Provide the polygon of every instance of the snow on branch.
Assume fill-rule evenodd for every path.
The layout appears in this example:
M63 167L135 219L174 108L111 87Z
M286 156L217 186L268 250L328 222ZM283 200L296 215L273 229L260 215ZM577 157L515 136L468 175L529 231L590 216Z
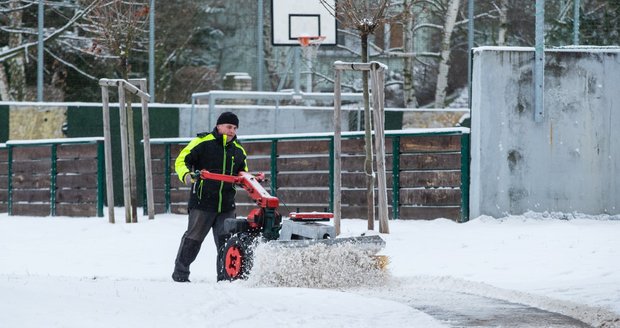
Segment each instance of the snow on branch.
M77 11L75 15L62 27L44 38L43 43L48 42L53 40L60 36L64 32L71 27L80 19L90 12L102 0L95 0L83 10ZM0 54L0 62L4 62L6 60L16 56L23 52L24 52L24 56L30 47L36 46L39 42L29 42L16 47L1 51Z

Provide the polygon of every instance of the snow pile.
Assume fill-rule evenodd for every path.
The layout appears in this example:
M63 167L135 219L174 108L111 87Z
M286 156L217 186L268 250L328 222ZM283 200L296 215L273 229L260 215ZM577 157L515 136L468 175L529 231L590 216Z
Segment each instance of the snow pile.
M350 243L327 245L319 243L305 247L295 248L287 247L273 243L261 243L254 249L254 264L248 280L248 285L262 287L293 287L326 288L337 288L361 286L380 286L385 284L389 277L389 273L378 266L377 259L371 256L365 251Z
M538 212L528 211L520 215L516 215L499 218L495 218L484 215L476 219L481 221L488 222L497 221L501 222L519 220L523 222L530 220L564 220L568 221L573 220L587 220L610 221L620 220L620 215L609 215L605 214L593 215L589 215L581 213L571 212L573 213L555 212Z

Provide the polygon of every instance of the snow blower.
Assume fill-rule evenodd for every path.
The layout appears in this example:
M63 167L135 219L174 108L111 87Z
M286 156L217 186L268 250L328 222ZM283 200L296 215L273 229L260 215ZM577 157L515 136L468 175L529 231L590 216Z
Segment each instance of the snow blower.
M247 279L253 264L253 252L256 245L262 242L282 247L295 249L320 244L328 246L345 245L351 245L361 250L370 257L374 257L377 267L383 269L387 264L386 257L375 255L385 247L385 242L379 235L373 235L354 237L336 238L335 226L324 223L333 218L333 213L325 212L291 212L288 219L283 220L281 215L278 211L279 199L269 194L260 183L266 178L263 172L255 175L245 172L241 172L236 176L213 173L206 170L201 170L192 174L196 178L213 180L234 184L243 188L258 207L252 210L246 218L232 218L226 219L224 224L225 244L220 250L221 254L218 269L224 278L230 280Z

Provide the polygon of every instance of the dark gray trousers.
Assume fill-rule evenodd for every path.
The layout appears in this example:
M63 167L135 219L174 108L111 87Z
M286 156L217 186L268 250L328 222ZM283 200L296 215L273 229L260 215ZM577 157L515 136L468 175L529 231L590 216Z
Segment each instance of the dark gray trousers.
M196 258L200 250L202 243L211 229L213 229L214 242L217 250L216 265L216 272L218 272L218 280L222 280L218 269L218 265L221 255L220 249L224 246L225 236L223 232L225 218L235 218L235 210L219 213L206 211L198 209L190 209L188 220L188 227L182 238L175 262L173 277L177 278L188 278L190 273L189 268Z

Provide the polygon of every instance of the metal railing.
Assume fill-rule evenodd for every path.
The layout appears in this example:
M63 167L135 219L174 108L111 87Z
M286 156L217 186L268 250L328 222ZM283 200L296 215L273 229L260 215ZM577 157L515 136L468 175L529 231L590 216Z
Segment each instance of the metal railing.
M191 101L191 121L194 121L197 102L201 100L206 100L208 104L208 119L207 126L211 127L216 120L215 113L215 108L218 101L223 100L246 100L269 101L274 102L274 109L272 122L275 124L278 118L278 111L283 101L295 101L305 103L309 101L321 101L330 102L334 101L334 93L312 93L296 92L292 91L288 92L283 91L279 92L243 91L236 91L218 90L214 91L196 93L192 94ZM341 93L341 100L358 101L362 101L363 97L362 93ZM193 125L190 132L191 136L194 134Z
M399 219L400 193L401 186L399 180L401 170L399 158L402 152L400 148L400 141L402 137L439 136L459 136L461 143L460 151L461 159L461 181L460 185L461 193L461 205L459 222L466 222L469 218L469 161L470 155L469 128L443 128L435 129L387 130L384 137L392 139L392 165L388 172L393 177L392 198L392 219ZM280 155L277 150L277 142L296 140L328 140L330 144L329 156L329 207L332 211L334 207L334 173L334 133L325 133L277 135L243 136L238 137L241 142L258 142L262 141L271 142L270 163L270 188L273 195L277 195L278 183L278 171L277 160ZM151 145L164 145L164 193L165 209L168 214L171 210L171 198L170 194L172 173L171 168L171 146L186 144L191 141L191 138L152 138ZM364 132L342 132L342 139L358 139L363 137Z

